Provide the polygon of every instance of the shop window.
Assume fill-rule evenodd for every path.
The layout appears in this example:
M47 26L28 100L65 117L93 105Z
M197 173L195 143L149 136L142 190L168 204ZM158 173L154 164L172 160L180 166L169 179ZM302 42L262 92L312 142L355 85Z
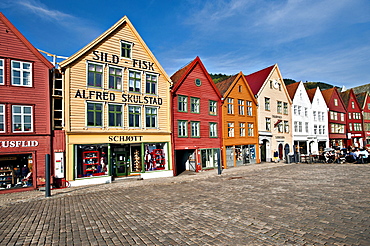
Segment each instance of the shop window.
M244 100L238 99L238 111L239 115L245 115L245 111Z
M132 48L133 44L131 42L121 41L121 57L127 58L131 58Z
M0 105L0 132L5 132L5 105Z
M129 92L140 92L141 90L141 72L137 71L130 70L129 73Z
M178 99L178 111L181 112L187 112L187 103L188 97L186 96L180 96L179 94Z
M252 102L253 101L246 101L247 110L247 114L248 116L252 116L253 115Z
M102 87L103 75L103 66L102 64L92 63L90 62L87 64L88 68L88 86L97 87L101 88Z
M178 137L186 137L188 136L187 132L188 130L187 125L187 121L179 120L178 123Z
M210 124L209 122L209 135L211 138L216 137L214 138L218 137L217 130L217 123L215 123L211 122Z
M134 128L139 128L140 126L141 111L141 107L139 106L130 106L128 107L129 117L129 127Z
M33 130L33 125L32 108L31 106L27 106L13 105L12 108L13 129L13 132L32 132Z
M191 124L191 137L199 138L200 136L200 122L198 122L192 121Z
M191 100L191 113L200 113L200 100L201 99L197 98L192 97Z
M108 175L108 155L107 157L108 149L108 145L76 145L75 149L76 157L76 162L77 178L90 177Z
M88 102L87 105L87 126L102 126L102 103L96 103Z
M219 155L219 149L202 149L201 152L201 162L202 168L206 168L205 169L209 168L213 168L217 167L218 163Z
M123 69L121 68L115 67L111 67L110 65L109 70L109 89L120 90L122 90L123 72Z
M109 117L109 126L112 127L122 127L122 105L110 104L108 105Z
M245 131L246 129L245 130L245 126L246 128L245 123L239 123L239 130L240 132L239 133L240 137L245 137Z
M4 85L4 60L2 59L0 59L0 85Z
M162 143L155 143L151 144L145 144L144 149L145 147L145 161L144 159L145 166L145 170L148 171L161 170L165 170L166 168L167 161L166 156L166 144Z
M28 62L14 61L12 61L11 64L12 74L11 72L12 80L12 85L19 86L24 86L31 87L32 85L32 64Z
M254 124L252 123L248 123L248 136L253 137L254 135Z
M231 122L226 123L228 124L228 137L234 137L234 124L235 123Z
M147 107L145 108L146 116L146 127L149 128L156 128L157 126L157 108L155 107Z
M148 74L147 72L146 77L146 92L147 94L151 94L156 95L157 93L157 82L158 76L153 74Z
M33 185L32 160L32 154L17 154L13 155L5 155L0 158L0 190L6 189L23 188L29 187ZM9 141L3 141L3 145L7 144L9 148Z
M217 102L215 101L210 100L209 103L209 114L212 115L217 115Z

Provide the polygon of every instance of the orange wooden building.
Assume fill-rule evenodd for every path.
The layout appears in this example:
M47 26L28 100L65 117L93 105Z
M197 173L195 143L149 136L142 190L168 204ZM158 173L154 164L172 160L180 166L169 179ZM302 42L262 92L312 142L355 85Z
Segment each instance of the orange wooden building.
M223 98L224 102L222 108L222 134L223 138L222 149L222 155L224 168L237 166L260 162L259 157L258 139L257 106L257 102L242 72L239 72L238 74L231 77L216 84Z

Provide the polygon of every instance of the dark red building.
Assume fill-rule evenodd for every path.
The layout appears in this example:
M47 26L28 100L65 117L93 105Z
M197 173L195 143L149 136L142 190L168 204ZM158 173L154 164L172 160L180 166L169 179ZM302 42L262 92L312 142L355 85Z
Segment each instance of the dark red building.
M221 130L221 102L221 95L198 56L193 61L175 73L171 78L173 83L172 94L172 128L174 156L174 175L178 175L185 170L198 171L202 169L208 169L217 168L220 164L222 166L220 152L222 135Z
M340 93L341 96L344 103L345 108L347 109L347 121L346 125L347 133L347 138L345 146L358 147L363 147L364 136L362 114L362 110L352 89Z
M324 91L323 89L322 94L329 109L328 115L329 139L329 147L338 147L343 148L348 146L345 146L347 137L346 132L347 132L346 127L346 108L340 95L335 87Z
M49 80L50 72L53 66L10 22L1 12L0 14L0 187L3 191L8 192L16 190L23 190L15 188L33 189L41 185L45 184L45 155L51 153L52 143L50 113L50 85Z
M369 92L363 92L355 95L357 96L356 97L360 107L362 110L363 124L364 138L363 142L365 148L366 147L370 149L370 99Z

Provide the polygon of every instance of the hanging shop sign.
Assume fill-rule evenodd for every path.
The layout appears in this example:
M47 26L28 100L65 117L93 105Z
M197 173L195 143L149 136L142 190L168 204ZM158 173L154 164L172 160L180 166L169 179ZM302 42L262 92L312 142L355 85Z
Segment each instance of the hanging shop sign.
M135 142L142 141L143 136L133 136L117 135L119 136L115 135L117 136L108 136L109 142Z
M99 91L89 90L90 91L84 90L79 90L79 88L76 92L74 97L77 98L92 100L115 101L116 97L114 93L103 92ZM161 105L164 103L163 102L162 98L158 97L135 95L134 95L122 93L122 102L127 103L147 104L150 105Z
M38 141L0 141L0 148L7 148L24 147L37 147L39 145Z
M93 60L100 61L108 63L118 64L120 59L118 55L110 54L105 52L101 52L96 50L92 52L93 54ZM132 59L132 65L134 68L138 68L148 70L155 71L154 68L154 64L153 62L145 61L137 59Z

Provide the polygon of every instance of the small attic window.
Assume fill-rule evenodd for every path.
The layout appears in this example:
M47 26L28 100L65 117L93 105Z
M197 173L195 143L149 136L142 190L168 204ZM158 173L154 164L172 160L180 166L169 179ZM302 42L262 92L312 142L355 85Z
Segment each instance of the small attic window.
M133 43L121 40L121 57L128 58L130 58L131 60L132 50Z

